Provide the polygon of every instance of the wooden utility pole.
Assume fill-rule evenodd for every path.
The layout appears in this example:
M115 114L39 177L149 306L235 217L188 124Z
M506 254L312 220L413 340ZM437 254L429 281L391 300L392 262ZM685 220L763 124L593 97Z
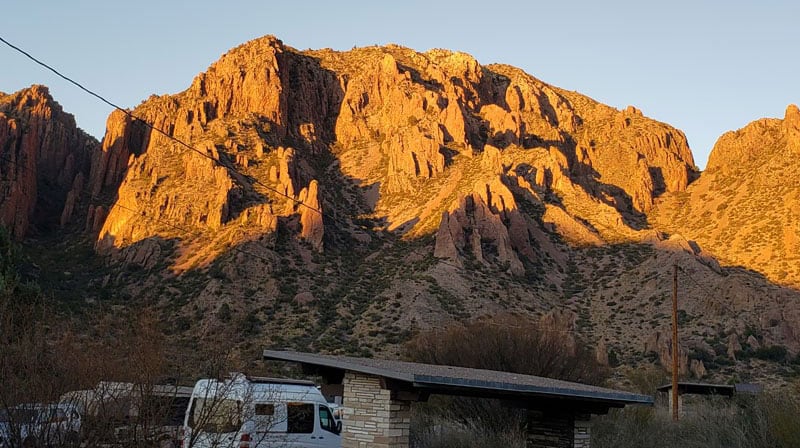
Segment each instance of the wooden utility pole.
M679 419L679 405L678 382L679 361L678 340L678 307L677 296L678 274L678 266L676 262L674 266L673 275L672 313L672 388L671 392L672 396L672 408L673 420L677 422Z

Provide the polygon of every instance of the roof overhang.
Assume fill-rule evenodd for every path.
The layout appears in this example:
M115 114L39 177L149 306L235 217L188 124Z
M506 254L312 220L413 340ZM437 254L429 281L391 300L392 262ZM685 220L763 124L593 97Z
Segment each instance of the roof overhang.
M604 413L609 407L623 407L630 404L653 405L653 397L587 385L533 376L486 370L365 358L355 358L286 351L264 350L264 359L299 363L307 370L341 378L346 371L375 376L387 380L390 388L416 391L425 394L440 394L472 396L512 400L523 406L533 407L558 402L565 406L590 409L594 413Z
M710 395L733 396L735 392L735 385L720 384L700 383L678 382L678 394L685 394ZM665 384L657 388L657 392L668 392L672 390L672 384Z

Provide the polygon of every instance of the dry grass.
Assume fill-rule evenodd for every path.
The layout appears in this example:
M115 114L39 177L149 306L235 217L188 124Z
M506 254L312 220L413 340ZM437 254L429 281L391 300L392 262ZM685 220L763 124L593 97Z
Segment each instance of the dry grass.
M800 427L795 423L800 409L800 396L788 394L766 394L758 397L739 397L735 400L720 399L697 403L691 408L691 412L676 423L671 422L671 415L664 409L630 407L596 419L592 431L592 446L596 448L612 447L617 448L637 447L670 448L786 448L800 446Z

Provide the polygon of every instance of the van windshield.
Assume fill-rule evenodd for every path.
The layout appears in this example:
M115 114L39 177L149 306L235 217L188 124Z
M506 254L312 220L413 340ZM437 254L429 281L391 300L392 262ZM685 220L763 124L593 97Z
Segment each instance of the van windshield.
M193 430L209 433L229 433L238 431L241 426L242 414L242 409L241 402L232 399L210 398L196 398L193 402L189 420L189 425Z

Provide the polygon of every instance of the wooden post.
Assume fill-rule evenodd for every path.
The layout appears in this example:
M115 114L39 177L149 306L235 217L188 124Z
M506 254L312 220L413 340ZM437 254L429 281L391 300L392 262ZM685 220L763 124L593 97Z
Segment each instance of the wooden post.
M672 313L672 388L671 392L672 396L672 408L673 420L677 422L679 419L679 405L678 382L679 361L678 340L678 305L677 298L678 266L676 262L674 266L673 275Z

